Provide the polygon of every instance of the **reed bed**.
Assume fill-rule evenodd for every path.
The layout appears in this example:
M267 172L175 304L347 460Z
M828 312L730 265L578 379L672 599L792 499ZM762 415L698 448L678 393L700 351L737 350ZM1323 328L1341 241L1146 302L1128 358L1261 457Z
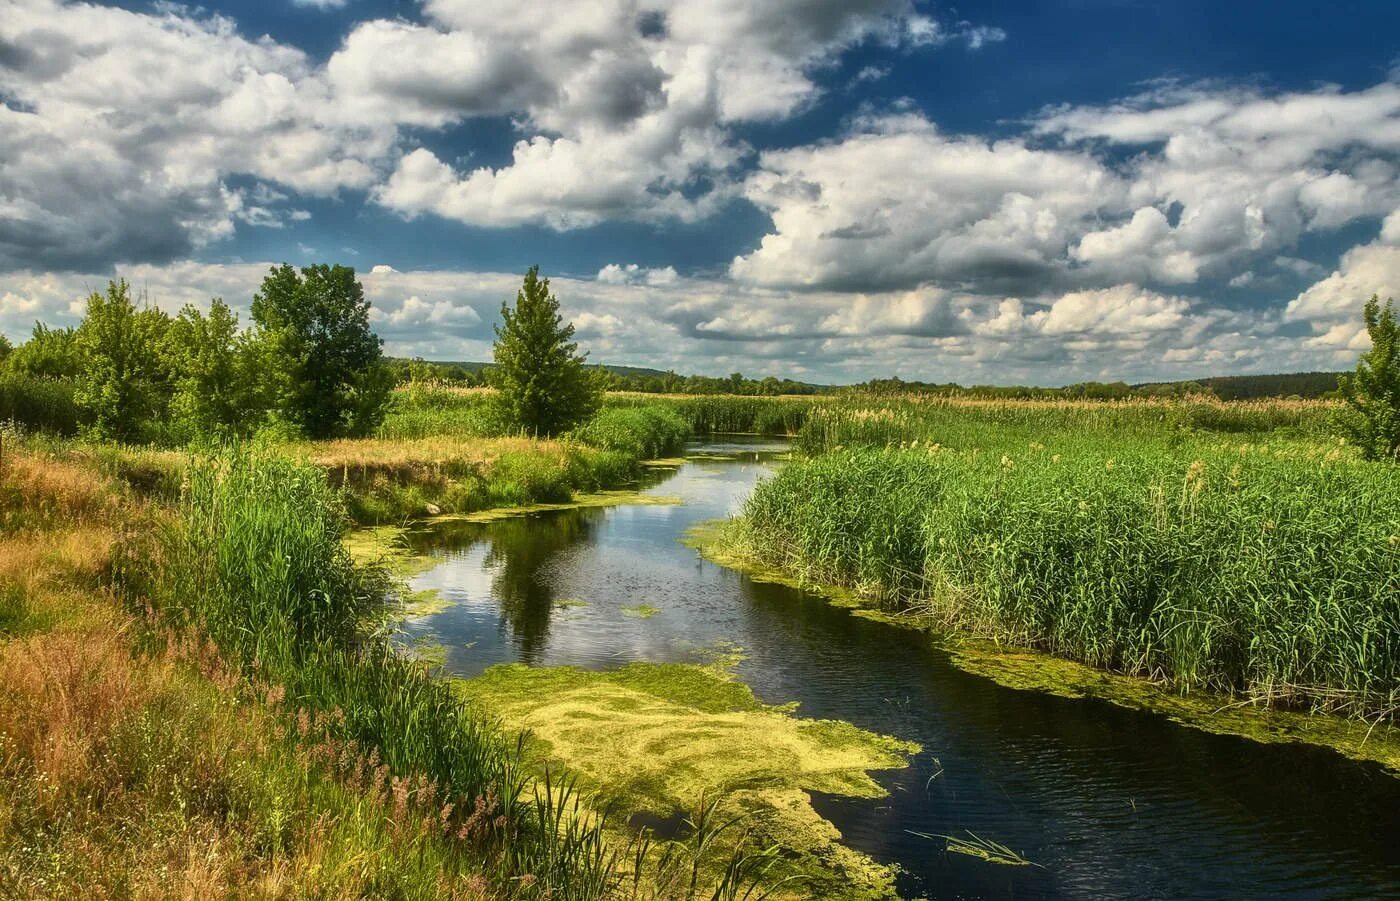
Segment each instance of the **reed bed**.
M771 397L728 395L663 395L619 392L610 394L605 398L605 407L663 407L679 415L692 434L743 433L780 436L797 434L813 408L826 402L823 398L782 396Z
M668 407L657 405L631 407L606 407L570 434L573 439L594 447L623 453L634 459L655 458L678 449L689 434L693 431L689 423L676 412Z
M1275 424L1260 442L1180 425L1181 411L1161 404L930 404L818 410L798 440L813 456L790 465L757 489L745 509L740 533L748 553L817 581L855 588L942 628L966 629L1118 671L1273 703L1391 718L1400 706L1400 482L1391 466L1361 462L1345 445L1306 437L1330 411L1308 404L1249 405L1244 412Z

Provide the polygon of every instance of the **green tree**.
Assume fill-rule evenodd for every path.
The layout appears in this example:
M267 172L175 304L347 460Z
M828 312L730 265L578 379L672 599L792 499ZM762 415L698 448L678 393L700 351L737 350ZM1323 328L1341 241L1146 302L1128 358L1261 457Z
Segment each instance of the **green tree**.
M550 290L548 279L540 279L535 265L526 274L512 310L508 302L501 305L501 324L495 327L494 366L488 373L490 384L498 390L497 402L507 422L534 435L555 435L581 422L598 410L602 393L592 373L585 368L586 354L577 354L573 325L563 323L557 300Z
M13 351L13 346L7 337L0 333L0 363L3 363Z
M36 322L30 339L17 347L6 360L6 366L13 372L38 378L59 379L71 379L76 377L82 368L74 328L50 328L41 323Z
M258 354L271 409L282 419L310 438L365 435L382 421L394 378L384 359L381 341L369 326L369 305L352 267L316 265L297 270L286 264L272 269L252 301L252 317L257 326Z
M122 280L109 283L106 293L93 293L88 299L85 318L76 331L75 340L82 367L77 380L75 400L90 418L90 429L96 437L124 440L149 439L151 430L165 417L168 401L168 375L160 349L170 321L168 316L155 307L138 308L131 297L128 284Z
M248 350L249 340L239 329L237 316L221 298L214 298L207 316L188 304L171 323L164 340L163 350L171 375L170 415L178 435L186 441L200 436L206 438L250 432L259 412L253 394L257 373Z
M1372 349L1362 354L1354 374L1342 376L1340 380L1341 391L1353 414L1346 423L1350 436L1368 459L1396 459L1400 454L1400 330L1390 300L1382 307L1377 294L1373 296L1364 307L1364 320L1372 345Z

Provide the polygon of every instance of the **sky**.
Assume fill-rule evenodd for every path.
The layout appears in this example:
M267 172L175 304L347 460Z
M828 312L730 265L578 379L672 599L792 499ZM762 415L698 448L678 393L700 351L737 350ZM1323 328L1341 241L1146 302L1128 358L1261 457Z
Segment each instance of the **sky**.
M908 0L231 0L198 5L0 0L0 333L21 341L36 322L76 324L88 293L125 277L147 301L171 311L220 296L243 313L271 264L344 263L360 273L386 353L443 360L489 360L493 324L528 266L539 264L593 361L711 374L775 375L834 384L880 377L986 384L1046 384L1350 368L1367 344L1359 313L1367 297L1400 295L1400 3L1195 0L1009 0L957 5Z

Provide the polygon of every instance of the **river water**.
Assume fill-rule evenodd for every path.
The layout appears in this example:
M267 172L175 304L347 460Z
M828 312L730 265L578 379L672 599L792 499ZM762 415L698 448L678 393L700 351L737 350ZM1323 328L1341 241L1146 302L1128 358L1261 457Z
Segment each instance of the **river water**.
M874 774L891 795L877 800L816 796L815 808L839 828L847 844L902 869L900 892L910 898L1400 898L1400 779L1320 748L1265 744L1205 733L1102 702L1007 689L957 669L920 634L861 618L796 589L757 581L706 561L679 542L691 525L737 512L756 481L780 464L783 444L734 437L693 446L685 466L655 472L645 493L680 497L681 505L635 505L545 512L482 524L446 524L416 534L414 541L438 563L412 580L413 589L437 589L450 606L404 624L405 640L438 642L446 648L446 669L467 677L502 662L608 669L634 661L687 662L711 659L717 649L736 647L744 654L735 672L766 703L800 702L800 715L835 719L918 742L924 749L907 769ZM1009 867L946 851L939 836L969 833L1007 845L1038 866Z

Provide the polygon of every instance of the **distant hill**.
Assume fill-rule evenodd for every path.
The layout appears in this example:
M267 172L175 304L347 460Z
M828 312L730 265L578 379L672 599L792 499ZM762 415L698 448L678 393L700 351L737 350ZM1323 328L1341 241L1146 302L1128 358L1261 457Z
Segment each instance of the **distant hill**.
M1174 388L1194 384L1210 389L1223 400L1243 400L1259 398L1296 396L1306 398L1318 398L1338 390L1339 386L1338 377L1343 373L1313 371L1308 372L1281 374L1226 376L1211 377L1175 382L1133 384L1133 389Z

